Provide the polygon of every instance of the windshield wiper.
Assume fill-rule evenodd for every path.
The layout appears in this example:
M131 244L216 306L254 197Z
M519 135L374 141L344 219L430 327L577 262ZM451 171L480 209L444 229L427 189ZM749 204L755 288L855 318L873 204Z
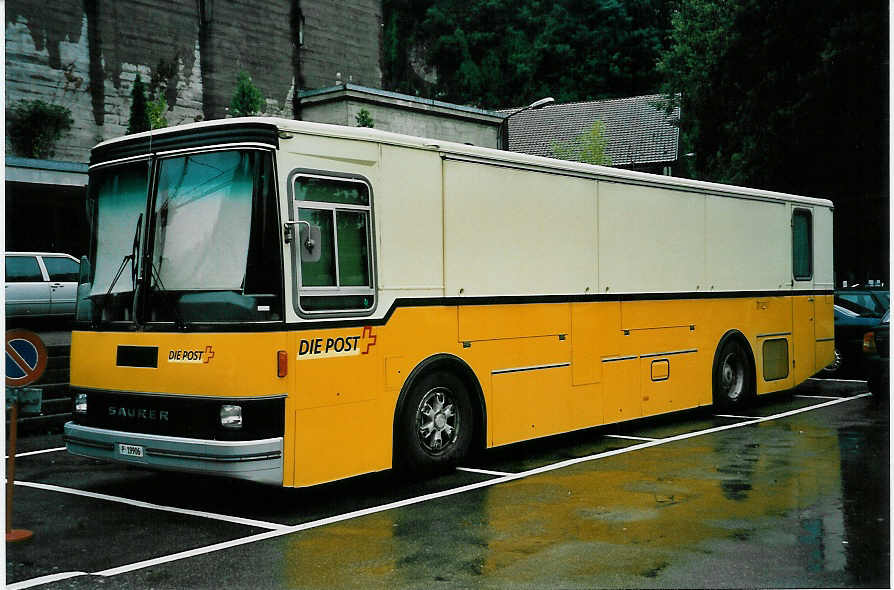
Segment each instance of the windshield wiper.
M131 269L132 289L134 289L136 284L136 276L137 272L136 259L139 247L139 237L140 237L143 215L141 212L137 220L131 253L124 256L120 265L105 295L98 305L96 316L93 321L94 327L98 327L101 323L102 313L114 287L128 262L131 264Z
M161 280L160 275L155 265L151 264L151 274L150 287L150 291L157 287L159 292L168 308L170 308L174 316L175 327L182 329L188 328L188 322L183 318L178 309L176 302L173 301L169 293L165 288Z

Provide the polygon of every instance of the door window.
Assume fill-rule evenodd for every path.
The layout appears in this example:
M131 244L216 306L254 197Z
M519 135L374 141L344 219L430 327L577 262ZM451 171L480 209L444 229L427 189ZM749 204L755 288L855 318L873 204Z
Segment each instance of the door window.
M51 281L64 282L77 282L79 277L79 263L71 259L63 257L50 257L44 256L43 261Z
M42 282L43 278L42 273L35 256L7 256L5 260L5 280L7 283L26 282Z

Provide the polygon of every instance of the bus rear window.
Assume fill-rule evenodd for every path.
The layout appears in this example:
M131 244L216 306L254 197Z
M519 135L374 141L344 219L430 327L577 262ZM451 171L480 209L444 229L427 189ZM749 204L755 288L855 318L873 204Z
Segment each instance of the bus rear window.
M793 212L792 227L793 255L793 275L796 280L810 280L812 277L812 255L813 251L812 242L812 217L809 211L801 209L797 209Z

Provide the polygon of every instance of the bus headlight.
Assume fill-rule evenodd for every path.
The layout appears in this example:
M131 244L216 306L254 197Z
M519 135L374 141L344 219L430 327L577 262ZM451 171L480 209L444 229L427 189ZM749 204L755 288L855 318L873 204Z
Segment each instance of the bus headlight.
M230 405L226 404L221 406L220 413L220 423L223 428L232 429L240 429L242 426L242 407L238 405Z
M74 412L80 414L86 414L88 406L87 393L80 393L75 395L74 404Z

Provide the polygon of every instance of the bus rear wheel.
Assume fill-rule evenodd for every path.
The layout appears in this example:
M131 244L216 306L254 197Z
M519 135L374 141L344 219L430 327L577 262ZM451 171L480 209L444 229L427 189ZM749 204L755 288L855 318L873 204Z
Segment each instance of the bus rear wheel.
M715 359L713 374L713 399L715 406L721 409L731 408L741 406L754 395L753 373L749 355L739 338L731 337L722 342Z
M451 373L439 371L423 376L413 385L405 402L399 425L399 449L402 467L409 471L435 471L452 466L467 455L472 443L475 424L468 390L463 381Z

